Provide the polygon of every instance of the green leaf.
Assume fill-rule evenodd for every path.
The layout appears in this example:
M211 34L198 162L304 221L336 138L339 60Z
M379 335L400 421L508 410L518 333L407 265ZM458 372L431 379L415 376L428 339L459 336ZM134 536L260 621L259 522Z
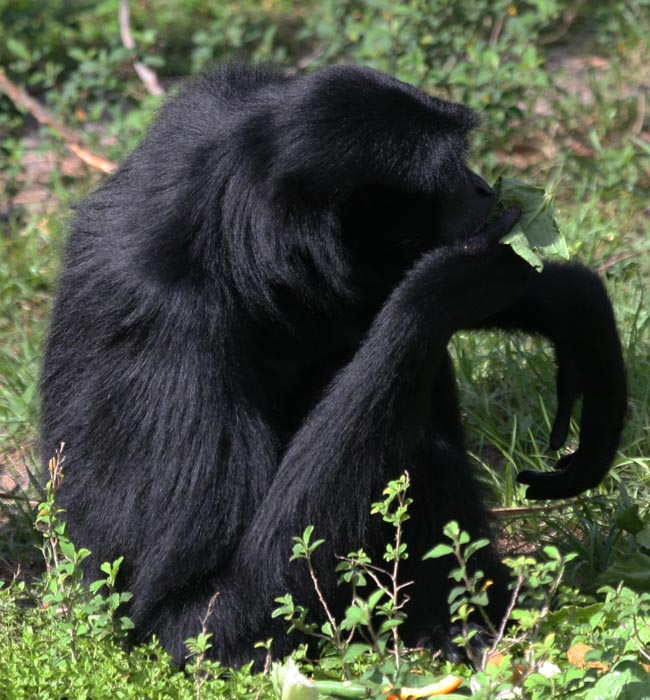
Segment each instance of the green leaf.
M448 595L447 600L448 604L450 604L460 597L465 596L467 592L465 586L458 586L452 588Z
M601 700L601 698L616 698L620 700L644 700L650 697L650 683L645 672L640 665L627 661L618 664L609 672L600 678L596 683L585 695L585 700Z
M484 590L479 592L475 595L470 598L471 603L482 607L486 607L489 603L489 598L487 593L488 592Z
M491 543L486 539L482 539L469 543L466 548L464 552L464 556L466 560L472 556L478 551L486 547Z
M104 580L96 580L91 583L89 587L91 592L95 593L99 590L107 584Z
M73 559L75 555L75 548L73 544L68 540L59 540L59 546L61 551L65 557L69 559Z
M460 532L460 527L456 521L451 521L444 526L443 531L444 535L450 539L455 540L459 536Z
M6 40L6 45L9 50L16 56L24 61L30 61L30 54L27 48L23 43L16 39L12 37L8 37Z
M349 607L348 607L345 613L345 618L348 623L353 626L365 624L368 620L368 616L364 610L355 604Z
M641 531L636 534L636 540L639 545L647 549L650 549L650 525L646 525Z
M347 649L342 660L345 663L349 663L353 662L363 655L369 651L369 645L362 643L356 643L350 645Z
M368 598L367 604L370 610L374 609L386 592L382 589L376 589Z
M439 558L453 553L453 549L451 546L444 544L439 544L432 549L423 556L423 560Z
M634 504L626 509L616 518L615 524L620 528L632 534L636 535L642 531L644 527L644 521L638 516L639 508L638 504Z
M108 562L103 562L100 566L100 570L104 573L108 574L109 576L111 573L111 564Z
M600 575L599 580L602 583L609 584L616 586L621 581L634 590L639 591L650 591L650 556L640 552L636 552L631 554L620 554L608 568Z
M512 206L516 206L521 209L521 218L515 227L501 239L502 243L511 246L515 252L538 271L543 269L542 256L558 256L568 260L569 254L567 244L555 221L555 211L552 201L552 196L543 189L511 178L500 177L494 187L497 204L496 211L501 212Z
M378 632L380 635L394 628L398 627L402 625L405 619L388 619L381 623Z
M536 248L531 245L525 233L518 223L509 233L500 240L500 243L511 246L514 252L521 257L539 272L543 271L543 261L536 251Z

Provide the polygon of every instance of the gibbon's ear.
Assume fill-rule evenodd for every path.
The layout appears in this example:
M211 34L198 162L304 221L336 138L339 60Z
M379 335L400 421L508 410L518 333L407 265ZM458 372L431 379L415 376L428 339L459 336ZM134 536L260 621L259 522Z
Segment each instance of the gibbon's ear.
M271 176L277 193L322 195L342 199L352 191L369 184L423 192L450 191L463 175L467 132L478 124L478 116L465 106L442 101L392 77L370 69L351 66L333 66L284 85L283 92L287 99L272 117L275 121L273 157Z

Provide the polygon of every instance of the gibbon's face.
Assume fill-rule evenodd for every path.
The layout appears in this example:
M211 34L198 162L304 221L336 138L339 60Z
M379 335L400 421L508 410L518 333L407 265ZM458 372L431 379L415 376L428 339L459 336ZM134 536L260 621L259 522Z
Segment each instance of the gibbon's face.
M381 186L368 186L352 194L342 206L340 214L345 237L353 256L360 266L386 276L387 281L392 281L419 258L423 253L436 247L460 244L475 234L491 212L494 205L494 193L485 180L465 166L460 176L447 191L430 193L414 192Z

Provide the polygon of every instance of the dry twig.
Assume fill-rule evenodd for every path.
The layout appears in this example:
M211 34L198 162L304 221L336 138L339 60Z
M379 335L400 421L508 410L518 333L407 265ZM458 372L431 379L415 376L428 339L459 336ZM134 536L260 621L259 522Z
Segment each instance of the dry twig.
M4 93L12 102L18 108L26 111L30 114L41 124L48 126L53 130L63 139L70 150L85 163L91 167L106 173L110 173L116 168L116 164L93 153L81 145L79 136L73 131L59 121L41 104L9 79L5 72L0 67L0 92Z
M499 507L490 509L491 514L500 520L512 517L520 517L547 513L560 510L564 510L574 501L571 499L562 502L548 505L540 506Z
M631 252L624 252L616 255L606 260L597 266L594 270L600 275L605 274L609 269L613 267L617 264L625 261L637 257L638 253L633 251Z
M154 71L138 59L133 62L134 69L150 95L160 96L165 94L165 90L161 85L157 75ZM124 45L129 51L135 51L136 45L130 29L130 9L128 0L120 0L120 5L118 14L118 18L121 38Z

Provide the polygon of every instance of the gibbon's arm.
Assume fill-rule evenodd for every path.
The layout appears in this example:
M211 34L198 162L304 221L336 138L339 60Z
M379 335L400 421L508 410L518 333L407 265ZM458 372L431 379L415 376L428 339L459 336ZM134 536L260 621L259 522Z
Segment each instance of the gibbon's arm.
M524 331L545 336L554 344L558 367L557 383L558 407L550 438L551 449L559 449L567 438L573 405L577 398L583 396L579 448L573 453L562 457L553 472L521 471L517 481L528 485L526 496L530 499L569 498L599 484L613 461L622 430L627 401L624 361L612 307L603 284L596 274L581 265L547 263L542 273L531 275L527 291L507 309L472 327Z
M282 533L295 533L326 515L335 526L326 545L338 552L355 545L348 541L349 533L365 531L368 510L364 507L350 508L348 501L336 495L342 493L358 493L358 499L367 498L389 477L382 470L415 463L418 443L411 435L426 429L408 409L414 402L413 396L426 389L428 377L433 378L452 334L462 325L477 322L509 304L525 290L531 267L508 248L495 244L519 219L519 210L508 210L500 219L462 246L437 248L424 255L408 273L386 301L357 352L337 376L302 425L289 446L268 493L239 549L250 565L276 557ZM271 570L283 569L279 559Z

